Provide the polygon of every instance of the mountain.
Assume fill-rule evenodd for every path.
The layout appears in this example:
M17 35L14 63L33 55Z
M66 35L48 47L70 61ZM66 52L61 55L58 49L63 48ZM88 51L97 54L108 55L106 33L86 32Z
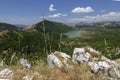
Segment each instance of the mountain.
M18 24L14 24L17 26L21 28L25 28L29 26L28 25Z
M35 29L39 31L43 31L43 21L44 23L44 25L47 32L61 33L64 33L69 31L73 29L72 28L65 24L57 22L45 20L40 22L38 22L38 23L28 27L25 29Z
M120 22L96 22L98 23L85 24L78 24L74 27L79 28L92 29L120 29Z
M0 31L9 30L13 30L18 29L20 28L16 26L11 24L5 23L0 23Z

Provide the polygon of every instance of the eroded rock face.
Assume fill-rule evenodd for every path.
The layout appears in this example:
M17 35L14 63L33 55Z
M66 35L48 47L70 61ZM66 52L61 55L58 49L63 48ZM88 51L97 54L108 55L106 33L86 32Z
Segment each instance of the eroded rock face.
M7 78L11 79L13 75L13 72L9 69L5 68L7 69L2 69L4 70L0 71L0 78Z
M120 80L120 66L114 61L109 59L104 56L101 56L100 53L92 48L75 48L73 53L72 60L75 64L76 63L83 64L84 63L88 65L93 72L93 74L96 73L101 75L102 76L106 76L113 79L114 80Z
M85 64L89 66L90 70L90 71L87 72L91 75L93 75L98 74L103 77L109 78L111 80L120 80L120 65L118 64L114 61L109 59L104 56L101 56L103 55L99 52L90 47L86 47L88 48L76 48L74 49L72 58L72 60L70 56L65 53L61 52L55 52L49 55L48 54L47 60L49 64L49 67L57 67L61 68L63 66L70 67L71 65L67 62L70 61L76 64L81 64L79 65Z
M112 77L115 77L120 80L120 65L118 64L114 61L107 58L103 56L102 57L101 59L105 61L109 64L110 64L112 68L111 67L110 73Z
M50 68L51 66L52 68L55 67L62 67L63 66L70 67L69 63L68 62L70 58L71 60L71 57L65 53L61 52L57 52L57 51L47 56L47 60Z
M26 59L22 58L20 59L20 63L23 67L24 68L29 70L33 67L30 66L32 65L30 64L29 63Z
M78 62L76 63L81 63L88 62L91 58L91 54L89 52L85 52L87 51L83 48L75 48L73 53L72 60L74 63Z

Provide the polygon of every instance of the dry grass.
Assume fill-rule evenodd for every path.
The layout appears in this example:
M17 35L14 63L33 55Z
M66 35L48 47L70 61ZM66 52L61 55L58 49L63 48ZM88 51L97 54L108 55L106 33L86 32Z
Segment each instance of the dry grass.
M40 60L41 61L37 61L36 60L35 65L34 64L32 70L24 70L21 65L17 64L19 65L12 66L8 68L12 70L13 70L14 73L13 80L22 80L23 76L27 75L35 77L34 78L34 80L103 80L99 77L101 76L95 75L97 76L92 77L89 75L88 70L90 70L89 67L84 64L85 65L74 65L73 68L70 68L68 69L64 67L62 68L49 68L48 66L44 61Z

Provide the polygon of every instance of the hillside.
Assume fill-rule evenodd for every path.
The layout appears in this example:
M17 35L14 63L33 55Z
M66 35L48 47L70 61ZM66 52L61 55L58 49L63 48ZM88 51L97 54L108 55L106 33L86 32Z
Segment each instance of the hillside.
M17 26L11 24L5 23L0 23L0 31L8 30L12 30L19 29Z
M68 26L62 23L56 22L45 20L44 21L45 26L46 30L46 31L51 32L57 33L55 32L59 33L63 33L71 30L73 29ZM39 31L42 31L43 30L42 26L43 28L43 21L39 22L31 26L27 27L27 29L35 29Z

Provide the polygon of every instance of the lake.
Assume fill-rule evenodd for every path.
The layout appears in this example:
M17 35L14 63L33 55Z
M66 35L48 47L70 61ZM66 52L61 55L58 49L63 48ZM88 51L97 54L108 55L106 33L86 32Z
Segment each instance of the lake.
M70 38L80 37L83 33L87 33L86 32L85 30L73 30L75 31L70 31L66 33L63 33L66 35Z

